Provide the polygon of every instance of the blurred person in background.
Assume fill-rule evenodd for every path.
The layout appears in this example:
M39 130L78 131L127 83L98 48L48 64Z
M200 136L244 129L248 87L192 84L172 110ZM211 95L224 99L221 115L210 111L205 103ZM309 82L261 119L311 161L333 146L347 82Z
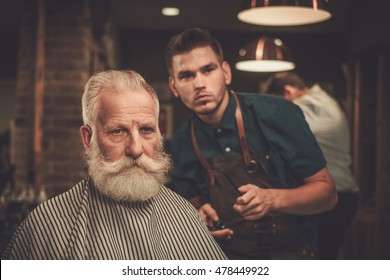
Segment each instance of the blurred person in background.
M333 210L319 215L319 259L336 259L340 258L342 246L348 228L349 228L357 210L358 198L358 187L351 170L350 132L348 123L344 112L337 101L331 96L318 84L308 87L301 77L292 72L280 72L270 76L266 82L265 92L276 95L293 102L301 108L310 127L318 142L327 161L329 171L335 183L338 194L338 202Z

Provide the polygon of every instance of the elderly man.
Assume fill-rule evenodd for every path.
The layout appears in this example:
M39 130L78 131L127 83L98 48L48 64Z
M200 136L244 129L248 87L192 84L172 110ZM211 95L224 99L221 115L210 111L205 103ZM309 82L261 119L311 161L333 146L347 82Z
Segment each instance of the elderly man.
M4 253L3 258L10 259L227 259L207 230L198 213L187 201L163 186L172 161L163 151L162 138L158 126L159 104L155 91L139 74L133 71L108 71L95 74L88 80L82 99L83 121L80 131L90 175L68 191L41 204L26 218L17 230Z

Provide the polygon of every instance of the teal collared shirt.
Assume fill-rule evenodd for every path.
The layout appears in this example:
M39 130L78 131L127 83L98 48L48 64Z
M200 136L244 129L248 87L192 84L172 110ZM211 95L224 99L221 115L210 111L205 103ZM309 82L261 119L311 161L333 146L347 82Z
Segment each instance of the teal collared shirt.
M274 188L293 188L302 184L304 178L311 176L326 166L326 162L314 136L305 120L304 116L299 107L290 102L278 97L264 94L237 93L241 106L246 134L250 151L262 159L268 171ZM168 186L187 199L200 195L208 196L207 185L207 176L196 155L191 140L189 120L175 133L168 146L174 161L174 168ZM235 117L236 102L229 92L229 102L219 126L213 127L203 122L194 114L191 118L194 122L196 136L202 155L206 158L218 156L230 157L241 154Z

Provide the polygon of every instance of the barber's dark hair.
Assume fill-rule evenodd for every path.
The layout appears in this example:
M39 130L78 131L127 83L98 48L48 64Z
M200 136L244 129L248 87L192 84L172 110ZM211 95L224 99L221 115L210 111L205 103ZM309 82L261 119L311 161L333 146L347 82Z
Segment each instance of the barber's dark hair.
M178 34L172 37L166 46L165 53L165 58L167 69L170 75L172 75L172 62L173 56L184 53L189 52L194 49L200 47L210 46L216 55L220 64L224 61L223 52L220 43L211 35L209 31L199 28L189 28Z
M288 85L292 86L301 90L305 89L307 86L301 77L300 77L296 74L292 72L279 72L270 76L267 80L264 87L265 93L274 94L274 95L283 96L284 94L284 88L287 84Z

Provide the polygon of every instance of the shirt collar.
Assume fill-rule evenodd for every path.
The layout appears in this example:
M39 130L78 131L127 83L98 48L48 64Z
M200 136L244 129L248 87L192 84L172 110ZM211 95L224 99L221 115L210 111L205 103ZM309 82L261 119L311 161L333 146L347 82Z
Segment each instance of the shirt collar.
M226 130L234 130L235 128L235 113L236 103L230 91L228 91L229 97L229 101L226 109L224 113L221 121L218 126L214 127L211 126L203 122L199 117L194 114L193 120L195 125L195 129L200 129L208 136L209 136L211 140L213 138L215 133L216 133L216 130L220 128Z

